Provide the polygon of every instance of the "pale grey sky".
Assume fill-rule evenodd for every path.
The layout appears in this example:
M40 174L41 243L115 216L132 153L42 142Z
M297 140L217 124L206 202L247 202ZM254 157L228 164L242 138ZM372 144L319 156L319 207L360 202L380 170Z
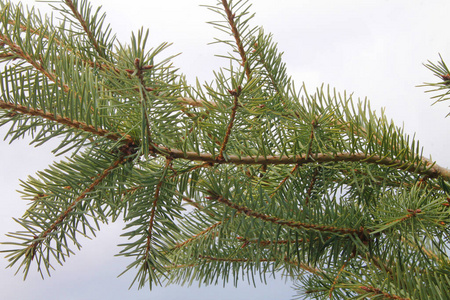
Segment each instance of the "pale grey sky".
M444 116L450 111L446 102L433 106L425 89L416 87L424 82L436 80L422 64L428 60L437 61L439 52L450 64L450 41L448 37L448 17L450 2L446 0L427 1L405 0L388 1L332 0L253 0L253 10L256 14L252 25L262 25L267 32L272 32L292 76L298 87L304 82L311 93L323 83L342 91L354 92L355 99L368 97L374 110L385 108L386 115L401 127L404 123L405 132L416 136L424 147L424 156L431 155L443 167L450 167L449 148L450 119ZM51 277L42 281L37 273L32 272L24 283L20 275L13 277L14 269L4 269L6 264L4 257L0 258L1 295L3 299L84 299L180 299L289 299L295 292L279 278L266 286L259 284L256 289L242 282L238 289L231 287L181 288L176 286L138 291L134 286L130 291L131 276L116 278L130 261L114 256L119 250L121 223L104 226L97 239L82 241L83 249L54 271ZM224 45L207 45L216 36L223 36L205 22L218 19L216 15L199 4L215 4L216 0L168 0L162 1L124 0L90 1L95 6L102 5L114 30L122 44L129 42L130 31L136 31L142 26L150 29L150 44L156 46L163 41L174 42L168 54L183 52L174 62L193 84L196 77L203 81L213 79L212 71L229 64L226 60L213 56L230 50ZM19 141L12 144L0 143L0 186L2 193L0 201L0 241L6 241L5 233L20 229L10 218L22 216L27 204L19 198L19 180L47 167L54 159L51 144L36 148L28 145L28 141ZM47 4L38 2L37 7L47 8ZM0 128L0 136L4 137L5 129ZM21 3L35 3L30 0Z

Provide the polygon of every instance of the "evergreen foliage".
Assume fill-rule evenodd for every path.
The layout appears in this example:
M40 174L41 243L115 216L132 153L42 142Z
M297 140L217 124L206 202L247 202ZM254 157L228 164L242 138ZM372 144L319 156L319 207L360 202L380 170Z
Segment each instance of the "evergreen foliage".
M221 1L207 8L217 13L220 20L211 24L228 35L216 41L230 47L228 67L215 71L215 82L191 86L162 53L168 43L148 49L146 30L134 33L129 44L118 43L108 25L104 25L105 15L84 0L65 0L53 6L63 20L57 24L35 11L2 0L0 20L0 56L2 63L0 78L0 125L9 126L7 137L12 141L28 135L37 146L53 139L59 142L56 154L70 153L70 157L22 182L22 195L30 201L30 207L18 221L24 230L8 234L10 250L6 251L10 264L27 274L34 265L42 275L49 274L53 263L62 264L79 246L78 236L94 236L100 225L122 217L125 222L120 254L131 259L127 271L136 272L134 283L139 287L173 283L184 284L198 281L204 284L236 282L243 276L250 282L265 278L266 274L280 271L298 281L299 297L319 299L450 299L450 279L449 241L450 233L450 171L423 157L419 142L381 115L374 114L367 102L354 101L351 96L323 86L311 94L305 87L295 88L271 36L258 27L251 27L250 5L245 1ZM444 61L426 65L439 77L439 82L426 84L438 92L437 101L449 100L450 74Z

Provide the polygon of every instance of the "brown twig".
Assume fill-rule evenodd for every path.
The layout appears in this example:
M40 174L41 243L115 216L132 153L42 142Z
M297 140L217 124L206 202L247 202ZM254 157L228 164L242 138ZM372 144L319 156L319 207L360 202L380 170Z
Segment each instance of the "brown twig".
M86 33L89 39L93 45L98 54L103 58L105 58L104 48L103 50L100 46L98 42L95 38L92 32L88 27L88 25L75 6L71 0L65 0L66 5L69 7L79 22L83 29Z
M27 252L31 254L31 258L33 258L35 254L37 246L43 242L48 235L52 232L57 229L57 228L68 216L71 211L75 208L78 203L82 200L100 184L110 173L110 172L116 168L125 161L125 157L121 157L114 162L111 166L106 169L93 181L89 187L80 194L80 196L75 199L57 219L43 232L37 237L36 237L34 242L28 247Z
M327 232L343 234L354 234L360 236L360 235L364 236L369 234L370 232L363 228L358 229L350 228L342 228L330 226L314 224L302 223L302 222L283 219L261 213L252 210L246 207L237 205L226 199L221 196L212 196L208 199L213 199L230 207L234 209L239 213L245 214L245 215L260 219L264 221L269 222L276 224L282 225L293 228L302 228L308 230L314 230L323 232Z
M336 276L331 287L329 294L329 297L331 300L333 291L334 290L340 276L343 271L352 258L356 257L355 256L355 252L353 252L350 256L344 263L341 267Z
M58 79L57 75L50 72L44 68L42 63L35 60L27 53L23 52L21 48L16 44L11 41L8 37L2 34L0 34L0 40L1 40L10 48L12 52L11 54L14 54L28 62L31 65L37 70L47 77L49 79L54 82L59 84L63 89L66 93L70 91L70 89L68 85L63 83Z
M175 246L173 249L177 249L181 248L197 239L198 238L208 233L214 229L222 224L222 221L220 221L210 226L201 232L197 234L183 242L176 245Z
M371 293L373 297L374 296L381 295L386 298L390 299L403 300L410 300L410 298L403 298L399 296L395 295L392 295L381 290L377 288L370 286L360 286L357 288L361 291L356 291L360 294Z
M239 106L239 96L241 91L241 87L240 86L235 90L229 90L229 93L234 96L234 101L231 114L229 123L226 132L224 139L221 146L220 152L218 156L218 161L222 161L225 159L224 158L223 154L229 139L233 125L234 125L235 118L238 106Z
M123 140L129 143L132 143L132 138L128 135L122 135L118 133L113 133L103 129L99 128L95 128L94 126L81 122L47 112L40 109L35 109L24 106L23 105L10 103L0 100L0 109L11 110L23 114L27 115L40 117L72 128L81 130L116 141Z
M251 73L249 65L247 59L246 54L244 49L240 38L240 34L237 28L235 21L235 16L232 12L230 8L227 0L222 0L222 3L224 7L227 17L230 26L237 45L238 51L241 57L242 61L242 65L245 69L247 79L251 79Z
M339 153L316 153L312 159L303 155L281 156L246 156L228 155L224 160L220 160L212 154L206 153L189 152L176 149L171 149L161 146L156 149L161 155L168 156L175 158L181 158L193 161L199 161L222 164L249 165L276 165L297 164L301 165L311 163L346 162L358 162L386 166L416 174L420 174L429 175L432 179L440 176L447 180L450 180L450 169L444 168L435 164L426 164L425 160L417 163L407 163L387 157L381 157L377 155L368 155L364 153L347 153L343 152Z
M315 168L312 179L311 180L310 185L307 191L307 196L305 200L305 205L308 205L311 197L312 191L317 180L317 177L319 173L319 166Z
M135 74L138 78L140 83L139 90L141 95L142 101L140 101L142 108L144 111L145 120L146 124L147 137L149 142L149 148L150 152L154 153L155 147L156 146L153 142L152 140L150 127L150 123L146 109L148 102L148 98L146 92L144 79L143 75L144 71L149 70L153 68L153 66L141 66L139 57L138 59L137 57L134 62L135 68Z
M157 204L159 199L161 188L164 182L164 177L162 177L158 183L155 189L154 200L152 204L152 208L150 214L149 226L148 231L146 246L145 256L147 256L150 250L152 245L151 243L153 234L154 220L156 212ZM166 170L169 166L172 160L167 158L165 168Z

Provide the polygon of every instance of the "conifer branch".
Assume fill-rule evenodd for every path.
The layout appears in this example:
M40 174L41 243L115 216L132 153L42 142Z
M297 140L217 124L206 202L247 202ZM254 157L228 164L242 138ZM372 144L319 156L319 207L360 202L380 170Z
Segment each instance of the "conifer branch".
M316 182L318 174L319 174L319 167L316 167L312 176L310 184L307 191L307 195L305 201L305 205L308 205L311 197L312 191Z
M276 193L283 185L295 172L299 167L299 164L296 164L291 170L289 174L290 175L285 176L282 181L278 184L277 189L276 187L274 191L271 195L272 198Z
M274 259L269 259L263 258L256 260L254 260L246 258L227 258L217 257L205 255L199 255L198 257L207 261L208 262L216 261L219 262L242 263L253 262L257 263L258 262L275 262L278 260ZM293 265L311 273L319 276L322 277L323 275L322 276L323 271L319 269L315 268L303 263L295 262L288 260L286 256L284 260L284 261L289 264Z
M132 138L128 135L123 135L116 133L110 132L106 130L100 128L96 128L92 125L88 125L85 123L74 120L47 112L40 109L35 109L26 107L22 105L18 104L11 103L0 100L0 108L2 109L9 110L26 115L40 117L74 129L83 131L91 133L98 136L104 137L111 140L116 141L125 140L128 144L133 142Z
M188 239L183 242L176 245L175 246L173 249L178 249L183 247L192 242L198 238L208 233L214 229L222 224L222 221L220 221L210 226L201 232Z
M171 149L160 146L155 150L163 156L175 158L181 158L193 161L199 161L222 164L251 165L278 165L297 164L302 165L310 163L345 162L358 162L385 166L400 170L406 171L411 173L427 175L431 178L436 178L440 176L446 180L450 180L450 170L442 167L436 164L429 163L425 166L425 161L415 163L411 162L404 162L387 157L381 157L377 155L367 155L363 153L341 153L331 154L320 153L314 154L313 159L303 155L298 155L288 156L284 155L278 156L246 156L228 155L222 160L220 160L212 154L183 151L176 149Z
M388 299L403 300L412 300L409 298L403 298L399 296L390 294L382 291L382 290L379 289L372 286L358 286L355 290L360 294L368 296L376 297L381 296ZM370 293L370 295L367 295L367 293Z
M344 234L352 234L360 236L368 235L370 231L361 227L360 229L346 228L342 228L330 226L314 224L310 224L297 221L283 219L257 212L246 207L237 205L226 199L221 196L209 196L208 199L216 200L220 202L237 211L237 213L243 214L269 222L293 228L299 228L307 230L312 230L324 232Z
M234 96L234 101L231 114L230 119L224 138L223 142L222 142L220 151L219 155L217 159L218 161L222 161L225 159L224 158L223 154L229 139L233 125L234 125L235 118L238 106L239 106L239 96L241 92L241 88L240 86L235 90L230 90L229 93Z
M231 30L235 39L239 54L240 54L242 61L242 65L245 69L245 72L248 80L251 78L251 72L247 57L240 37L240 34L237 28L235 21L235 15L231 10L227 0L222 0L222 4L224 7Z
M154 220L159 199L162 185L164 184L165 176L165 172L169 166L171 162L171 159L166 159L166 163L164 173L162 177L159 181L155 189L154 200L153 200L149 223L148 232L146 244L146 248L144 257L148 257L147 256L152 246L153 229L154 225Z
M59 80L57 75L51 72L44 68L42 62L37 61L31 57L28 53L26 53L16 44L10 40L6 35L0 34L0 40L8 45L14 55L16 55L27 62L31 65L38 71L44 75L53 82L54 82L61 86L65 93L71 91L68 85L63 83Z
M123 163L126 159L122 156L114 162L111 166L106 169L92 182L88 188L81 193L79 197L77 197L53 223L44 231L40 235L35 237L34 241L28 248L26 252L29 255L31 255L31 259L33 259L37 248L47 237L51 233L56 230L61 223L65 220L76 206L81 201L101 183L111 172Z
M339 270L333 282L329 292L329 298L332 299L333 292L340 276L343 271L347 265L350 261L352 259L355 257L355 252L353 252L350 256L343 264Z
M88 25L81 14L80 13L77 8L73 3L72 0L63 0L70 9L76 18L79 22L83 29L86 33L89 39L94 47L96 51L102 58L106 58L104 51L105 50L100 47L99 43L90 29Z

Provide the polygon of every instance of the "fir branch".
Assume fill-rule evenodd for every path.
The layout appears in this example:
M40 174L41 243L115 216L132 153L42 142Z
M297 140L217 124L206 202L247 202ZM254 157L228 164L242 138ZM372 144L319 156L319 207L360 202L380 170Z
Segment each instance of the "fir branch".
M199 255L198 258L206 260L208 262L212 262L214 261L219 262L242 263L255 262L253 263L262 262L277 262L277 260L275 259L259 258L261 259L254 260L246 258L229 258L217 257L205 255ZM288 260L285 256L284 262L288 263L289 264L300 268L313 274L317 275L321 277L323 276L323 271L319 269L310 266L306 264L292 261Z
M305 205L308 205L311 197L312 191L317 180L317 177L319 173L319 167L316 167L314 171L313 175L311 179L311 181L307 191L307 195L305 201Z
M295 171L299 168L299 164L296 164L291 170L289 174L290 175L285 176L282 181L278 184L277 189L276 187L274 191L271 195L272 198L276 193L290 177L292 177Z
M90 60L85 57L76 49L67 44L64 44L61 40L56 38L53 36L51 37L41 31L41 30L20 24L18 24L19 27L24 33L28 31L32 34L37 35L39 38L54 42L58 46L67 50L75 54L83 63L83 64L99 70L107 71L108 70L112 70L117 73L124 72L114 67L116 66L111 66L104 63L96 62ZM17 24L15 20L9 20L7 24L13 25ZM18 57L11 53L10 56L17 58Z
M29 255L31 255L31 259L33 259L37 248L47 237L51 233L57 229L60 224L64 221L81 200L82 200L100 184L111 172L123 163L126 159L122 156L114 162L111 166L106 169L90 184L88 188L81 193L65 210L49 227L38 236L35 237L34 241L28 248L26 252Z
M249 165L276 165L297 164L301 165L311 163L347 162L358 162L379 165L401 170L416 174L428 175L432 178L442 177L446 180L450 180L450 169L444 168L434 163L429 163L428 161L410 162L404 162L387 157L381 157L377 155L369 155L362 153L344 153L346 152L332 154L320 153L316 153L312 159L304 155L298 155L288 156L284 155L278 156L246 156L228 155L223 160L219 160L218 157L208 153L201 153L185 151L158 146L155 150L163 156L175 158L181 158L193 161L199 161L222 164Z
M211 231L222 224L222 221L220 221L210 226L201 232L188 239L183 242L176 245L175 246L173 249L178 249L183 247L197 239L203 236Z
M152 245L151 243L152 241L154 222L158 201L160 196L161 188L164 183L165 176L166 174L165 173L171 162L171 159L166 159L166 165L165 163L164 173L162 177L159 181L156 187L154 196L154 200L152 204L152 208L150 213L150 217L148 231L147 239L146 244L146 248L145 252L144 257L147 257L151 249Z
M240 54L242 61L242 65L245 69L245 72L248 80L251 78L251 71L248 62L245 50L244 50L239 31L238 30L235 21L235 15L231 10L227 0L222 0L222 4L224 7L231 30L235 39L239 54Z
M333 281L332 285L329 292L329 298L332 299L333 292L341 274L352 258L353 259L355 256L355 252L356 254L355 250L350 256L343 264L339 270L336 276Z
M221 196L209 196L208 199L212 199L224 204L233 209L237 211L237 213L244 214L264 221L269 222L276 224L282 225L293 228L299 228L307 230L312 230L324 232L343 234L352 234L360 236L368 235L370 231L361 227L360 229L348 228L342 228L330 226L304 223L297 221L283 219L261 213L252 210L246 207L237 205L226 199Z
M66 93L70 91L70 89L68 85L61 82L57 75L49 71L44 67L42 63L32 58L29 54L24 52L19 46L9 39L6 35L0 34L0 40L4 42L11 49L13 54L29 63L31 65L38 71L44 75L53 82L57 83Z
M148 102L148 98L146 93L147 89L146 89L143 75L144 72L153 68L153 65L141 66L140 59L135 57L134 63L135 67L135 71L133 74L137 76L139 80L139 90L141 97L140 103L142 107L143 113L145 120L145 124L147 133L146 137L148 142L149 147L149 151L153 153L155 149L154 143L153 143L151 135L150 122L148 118L147 107ZM144 136L143 139L144 141Z
M104 51L105 50L100 47L99 43L90 29L87 23L82 16L75 5L73 4L72 0L63 0L70 9L74 15L75 17L79 22L83 29L86 33L90 41L94 47L96 51L102 58L106 58L106 56Z
M128 135L123 135L116 133L110 132L106 130L100 128L96 128L92 125L88 125L85 123L74 120L47 112L42 111L44 110L26 107L22 105L11 103L0 100L0 108L31 116L37 116L77 130L82 130L93 134L99 136L115 141L120 141L122 140L128 143L133 143L132 138Z
M264 247L269 246L273 244L281 245L301 243L309 243L312 241L309 239L289 240L279 240L275 241L267 240L249 240L246 238L242 237L238 237L236 238L244 244L240 247L243 248L250 244L258 244L258 246ZM324 241L325 241L331 238L332 237L322 237ZM316 238L314 240L316 241L320 238Z
M236 114L238 106L239 106L239 96L241 92L241 88L242 87L238 86L237 90L230 90L229 92L232 96L233 94L234 100L232 110L229 123L226 132L224 139L221 145L219 156L217 158L218 161L222 161L225 159L224 158L223 154L230 136L232 128L234 124Z
M358 287L354 289L360 294L367 296L371 296L376 297L381 295L382 296L385 298L389 299L402 300L412 300L409 298L403 298L399 296L390 294L382 291L381 289L376 288L372 286L358 286ZM369 295L366 294L369 293Z

